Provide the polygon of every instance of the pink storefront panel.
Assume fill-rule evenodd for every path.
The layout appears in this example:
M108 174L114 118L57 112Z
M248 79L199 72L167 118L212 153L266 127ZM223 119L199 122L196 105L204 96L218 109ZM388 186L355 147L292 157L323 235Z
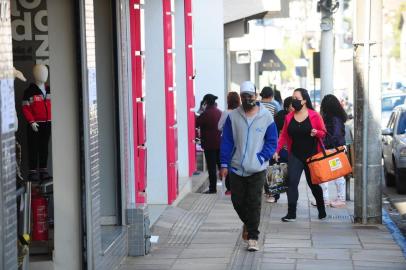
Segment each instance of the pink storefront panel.
M177 140L176 117L176 106L175 102L176 98L176 91L174 85L174 57L173 34L174 11L173 13L174 4L173 0L162 0L163 8L163 21L164 55L165 86L164 93L165 91L165 97L166 105L165 103L166 115L166 141L167 163L168 199L168 203L171 204L176 198L178 194L178 183L177 160Z
M195 104L194 81L194 70L193 47L193 27L192 4L192 0L184 0L184 12L185 24L186 64L186 80L187 102L188 118L187 116L188 124L188 148L189 170L189 177L196 171L196 161L195 130L195 115L194 110Z
M130 17L131 49L132 79L132 90L133 124L134 158L135 175L136 197L136 203L145 203L146 201L145 190L147 185L146 168L146 159L147 151L145 146L146 140L146 124L145 111L144 62L144 34L144 14L142 0L130 0Z

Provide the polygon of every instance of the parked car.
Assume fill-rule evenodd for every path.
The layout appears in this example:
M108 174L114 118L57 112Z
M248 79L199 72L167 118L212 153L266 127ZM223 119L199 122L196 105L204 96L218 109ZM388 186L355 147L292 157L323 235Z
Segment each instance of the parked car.
M388 186L396 186L397 192L400 194L406 194L406 105L402 105L397 107L393 110L388 122L386 128L382 130L382 145L384 165L385 183Z
M394 108L397 106L405 104L406 98L406 92L400 91L390 91L382 93L382 102L381 106L382 110L381 119L381 125L382 127L386 127L389 119Z

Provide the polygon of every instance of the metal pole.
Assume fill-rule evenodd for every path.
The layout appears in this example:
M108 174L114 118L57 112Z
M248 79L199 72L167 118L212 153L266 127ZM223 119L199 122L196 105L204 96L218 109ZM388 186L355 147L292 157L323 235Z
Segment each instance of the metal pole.
M320 0L321 10L321 33L320 56L320 65L321 95L321 99L328 94L333 94L334 90L333 80L334 64L334 37L333 30L334 24L332 14L327 8L331 7L331 0Z

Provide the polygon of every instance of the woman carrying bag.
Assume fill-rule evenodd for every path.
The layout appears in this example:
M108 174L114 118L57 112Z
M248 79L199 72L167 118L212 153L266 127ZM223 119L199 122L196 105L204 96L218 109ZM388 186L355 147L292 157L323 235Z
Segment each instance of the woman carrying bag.
M278 146L274 158L277 162L279 159L279 152L286 145L289 154L288 161L288 188L287 192L288 202L288 212L286 216L282 218L282 222L291 222L296 220L296 208L299 195L298 190L299 183L303 170L305 171L306 179L314 197L315 197L319 213L318 216L319 219L326 219L326 214L322 188L318 185L312 184L309 169L306 162L306 159L322 151L322 146L320 142L325 136L326 132L323 120L319 114L313 109L308 91L302 88L294 90L292 98L292 106L295 111L290 113L286 116L285 121L278 143Z
M341 105L339 101L335 96L330 94L324 97L321 103L320 112L323 118L327 130L327 134L324 140L324 144L326 149L333 149L340 146L344 146L346 144L345 137L345 122L347 121L348 117L345 111ZM335 200L329 202L329 197L328 182L321 184L323 191L323 195L325 202L329 204L333 207L345 207L345 181L344 176L332 181L334 181L337 191L337 196Z

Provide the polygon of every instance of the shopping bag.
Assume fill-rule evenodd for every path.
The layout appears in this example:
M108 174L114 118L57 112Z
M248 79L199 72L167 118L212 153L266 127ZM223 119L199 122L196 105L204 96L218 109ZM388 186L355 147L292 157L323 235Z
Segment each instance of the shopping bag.
M268 167L267 172L266 179L267 183L266 184L267 194L274 195L283 193L287 191L287 164L285 163L277 163Z
M308 158L307 161L311 176L311 180L313 184L319 184L327 182L349 174L353 171L347 156L345 146L340 146L330 150L325 150L323 145L321 152Z

